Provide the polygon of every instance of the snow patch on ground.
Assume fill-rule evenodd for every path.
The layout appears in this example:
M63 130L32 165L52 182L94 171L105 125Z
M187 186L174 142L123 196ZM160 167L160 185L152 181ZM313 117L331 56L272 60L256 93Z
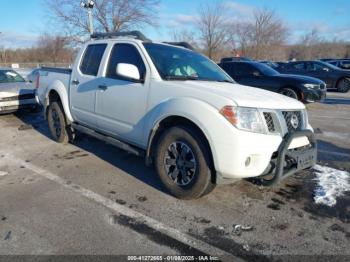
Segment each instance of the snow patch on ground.
M0 177L8 175L8 173L3 171L0 171Z
M336 198L343 196L344 192L350 191L350 172L343 171L328 167L324 166L316 165L314 169L316 177L317 185L314 191L315 197L314 195L314 200L316 204L321 204L329 206L334 206L337 202Z

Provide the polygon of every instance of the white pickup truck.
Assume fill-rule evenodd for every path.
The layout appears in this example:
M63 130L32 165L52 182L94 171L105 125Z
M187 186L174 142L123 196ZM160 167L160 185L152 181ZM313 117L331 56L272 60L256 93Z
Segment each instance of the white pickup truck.
M40 86L37 92L37 96L44 109L53 138L58 142L67 142L72 141L77 130L95 137L138 155L146 158L146 164L153 164L163 184L175 196L182 199L198 198L212 191L216 184L231 183L239 179L249 178L260 185L273 185L286 177L304 169L312 167L316 161L316 146L312 128L309 124L306 110L303 104L293 99L274 93L237 84L221 69L213 62L204 56L187 48L169 44L151 42L138 32L100 34L84 45L77 57L72 69L61 69L43 68L40 74Z

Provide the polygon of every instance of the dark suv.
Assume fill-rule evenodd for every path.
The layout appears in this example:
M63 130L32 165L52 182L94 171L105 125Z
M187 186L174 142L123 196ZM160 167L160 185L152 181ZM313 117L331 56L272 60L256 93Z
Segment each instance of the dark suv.
M223 68L234 80L240 84L248 86L256 87L279 93L304 102L313 102L323 100L326 96L326 86L324 82L315 78L297 75L287 75L281 74L267 65L251 61L253 62L234 62L220 63L219 66Z
M321 61L299 61L295 62L291 62L287 63L275 69L282 73L304 75L309 76L321 79L323 81L327 84L327 89L336 89L340 92L346 92L350 90L350 71L341 69L335 66L325 62Z

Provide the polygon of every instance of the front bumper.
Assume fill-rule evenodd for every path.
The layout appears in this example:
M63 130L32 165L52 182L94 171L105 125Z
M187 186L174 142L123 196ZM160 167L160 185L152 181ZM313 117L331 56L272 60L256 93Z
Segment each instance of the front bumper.
M12 113L21 109L35 108L38 105L35 99L28 99L24 100L20 100L14 101L16 100L10 101L0 101L0 114Z
M250 133L241 131L239 136L232 137L233 143L219 144L220 148L215 152L220 156L216 164L216 184L229 184L242 179L251 179L258 180L265 179L266 176L272 176L275 184L282 179L299 171L313 166L316 162L316 142L310 126L307 130L289 133L282 137L278 135L270 135ZM311 154L312 160L302 165L303 159L307 159ZM305 143L295 144L299 139L308 140ZM247 159L249 159L249 163L246 163ZM292 150L288 148L296 148Z
M299 171L307 169L312 167L316 164L317 158L317 147L315 138L314 133L308 130L306 131L301 131L289 134L286 135L281 144L278 150L274 155L267 170L266 174L260 177L251 179L254 183L261 185L270 186L278 183L282 180L294 174ZM298 148L290 149L293 140L302 137L307 137L309 141L309 145ZM266 179L267 176L271 179Z
M303 101L308 103L317 102L321 102L326 99L327 90L325 89L318 89L314 90L308 89L303 92Z

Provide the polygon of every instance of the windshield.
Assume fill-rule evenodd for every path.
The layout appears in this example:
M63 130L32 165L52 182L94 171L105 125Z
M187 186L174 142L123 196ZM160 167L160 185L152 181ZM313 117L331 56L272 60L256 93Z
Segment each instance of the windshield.
M268 76L275 76L281 74L269 66L264 64L258 63L255 64L256 66L260 71L263 75Z
M220 67L204 56L200 54L187 49L164 45L162 44L148 43L144 43L144 46L151 58L161 77L165 80L202 80L206 81L233 82L233 81L230 77L226 75Z
M19 74L12 70L0 70L0 83L4 83L19 82L25 82L25 81Z

